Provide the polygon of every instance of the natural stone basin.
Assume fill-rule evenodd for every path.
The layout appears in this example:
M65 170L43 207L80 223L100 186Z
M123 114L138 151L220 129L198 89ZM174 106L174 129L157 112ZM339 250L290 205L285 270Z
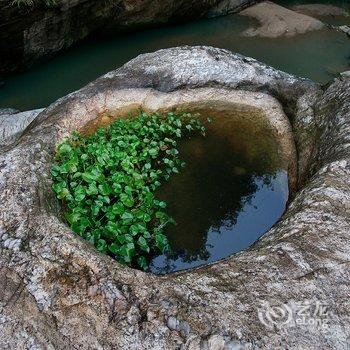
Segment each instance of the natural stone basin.
M168 204L168 213L176 220L176 225L171 225L166 231L171 247L170 252L153 257L150 264L150 271L162 274L207 264L229 256L250 246L274 224L284 212L288 198L288 180L292 191L295 191L296 171L296 156L294 142L289 122L280 105L274 98L262 93L233 91L217 88L201 88L197 89L180 90L170 93L162 93L149 89L125 90L119 91L113 97L114 104L106 104L103 112L93 119L94 114L85 114L76 121L80 124L85 120L86 124L79 128L83 133L89 134L101 126L105 126L117 118L126 117L137 108L150 112L185 111L198 114L203 123L209 115L213 123L207 123L207 132L205 137L199 136L183 141L180 145L180 156L188 165L161 187L155 195ZM60 132L64 135L72 129L72 125L64 123Z
M1 307L0 348L38 348L125 349L252 349L305 348L309 349L346 348L350 331L348 314L350 230L349 218L350 164L349 142L350 122L350 79L344 75L323 88L311 82L273 69L252 59L209 47L182 47L141 55L123 67L102 77L80 90L59 100L39 114L29 127L0 153L0 255ZM209 265L161 276L122 266L108 256L101 254L69 229L60 216L60 207L52 192L50 170L56 145L74 130L97 126L141 107L147 110L159 111L175 108L206 110L213 108L213 114L224 116L226 110L252 117L250 125L257 125L263 131L265 126L278 142L284 168L287 169L290 194L286 211L277 223L251 247ZM321 304L330 307L322 330L314 323L297 323L295 318L301 306L310 305L314 307ZM290 322L269 317L272 310L287 310Z

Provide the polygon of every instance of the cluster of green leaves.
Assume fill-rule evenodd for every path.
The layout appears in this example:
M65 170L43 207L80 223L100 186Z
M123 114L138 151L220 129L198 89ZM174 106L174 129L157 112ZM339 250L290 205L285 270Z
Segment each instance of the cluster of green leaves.
M173 173L178 173L179 169L186 165L179 159L177 146L179 139L189 133L200 132L204 134L205 129L196 116L187 113L179 114L169 113L163 116L141 112L136 118L119 119L106 128L101 128L88 137L75 133L68 139L58 146L54 164L51 171L53 178L53 189L59 199L63 201L66 209L65 216L73 231L77 233L96 246L98 250L111 255L123 264L147 269L150 257L159 252L164 252L170 249L164 230L167 225L175 221L164 211L166 203L155 198L154 193L164 180L168 180Z

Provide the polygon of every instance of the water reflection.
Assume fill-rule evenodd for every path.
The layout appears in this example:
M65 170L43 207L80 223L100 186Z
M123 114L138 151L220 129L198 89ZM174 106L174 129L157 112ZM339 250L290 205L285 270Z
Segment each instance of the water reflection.
M187 167L159 190L158 196L168 203L168 212L177 220L177 225L169 227L167 233L174 253L156 257L152 260L151 271L158 273L165 273L197 266L221 259L250 246L276 222L283 213L288 197L288 179L286 171L281 168L276 156L277 148L272 138L264 133L257 135L249 128L242 129L238 124L236 128L223 134L223 130L208 132L207 137L196 137L183 143L180 148L181 156L187 163Z

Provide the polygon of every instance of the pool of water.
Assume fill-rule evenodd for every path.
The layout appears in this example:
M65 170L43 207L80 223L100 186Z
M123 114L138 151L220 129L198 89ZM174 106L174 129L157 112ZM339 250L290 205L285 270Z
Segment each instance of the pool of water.
M214 117L214 122L208 129L206 137L198 136L185 141L179 147L181 157L188 165L159 189L157 196L168 203L167 212L175 218L177 224L169 227L166 232L173 252L155 257L151 260L150 269L153 273L162 274L190 268L216 261L247 248L272 227L284 212L288 197L288 175L281 165L280 157L276 143L268 129L252 129L250 123L244 121L236 122L233 125Z
M182 45L209 45L228 49L232 51L253 57L279 69L301 76L310 78L321 83L325 83L337 73L349 68L350 41L344 34L326 30L309 33L291 38L271 39L241 37L240 33L253 23L250 19L237 15L230 15L224 17L202 20L182 25L146 30L136 33L105 39L98 38L92 39L71 49L48 62L23 73L10 77L5 81L5 85L0 90L0 108L11 107L23 110L45 107L58 98L85 85L99 76L120 66L132 58L142 53L154 51L158 49ZM343 17L344 23L349 23L349 18ZM288 1L289 5L299 1Z

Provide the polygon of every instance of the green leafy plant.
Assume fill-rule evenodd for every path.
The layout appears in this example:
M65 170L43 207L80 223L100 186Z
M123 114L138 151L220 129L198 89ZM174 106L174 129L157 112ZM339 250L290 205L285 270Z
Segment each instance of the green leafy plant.
M155 197L155 192L164 180L168 180L172 174L177 173L185 164L181 161L177 147L179 139L195 132L205 133L205 129L196 116L187 113L179 114L169 113L163 116L141 112L137 117L126 119L119 119L106 128L101 128L89 136L84 136L76 132L68 139L58 146L54 164L51 171L53 178L53 189L59 199L63 201L65 209L65 217L73 231L77 233L93 244L99 251L109 254L122 263L131 266L147 269L150 257L159 252L164 252L170 249L167 238L164 234L165 227L174 221L164 210L167 204Z

